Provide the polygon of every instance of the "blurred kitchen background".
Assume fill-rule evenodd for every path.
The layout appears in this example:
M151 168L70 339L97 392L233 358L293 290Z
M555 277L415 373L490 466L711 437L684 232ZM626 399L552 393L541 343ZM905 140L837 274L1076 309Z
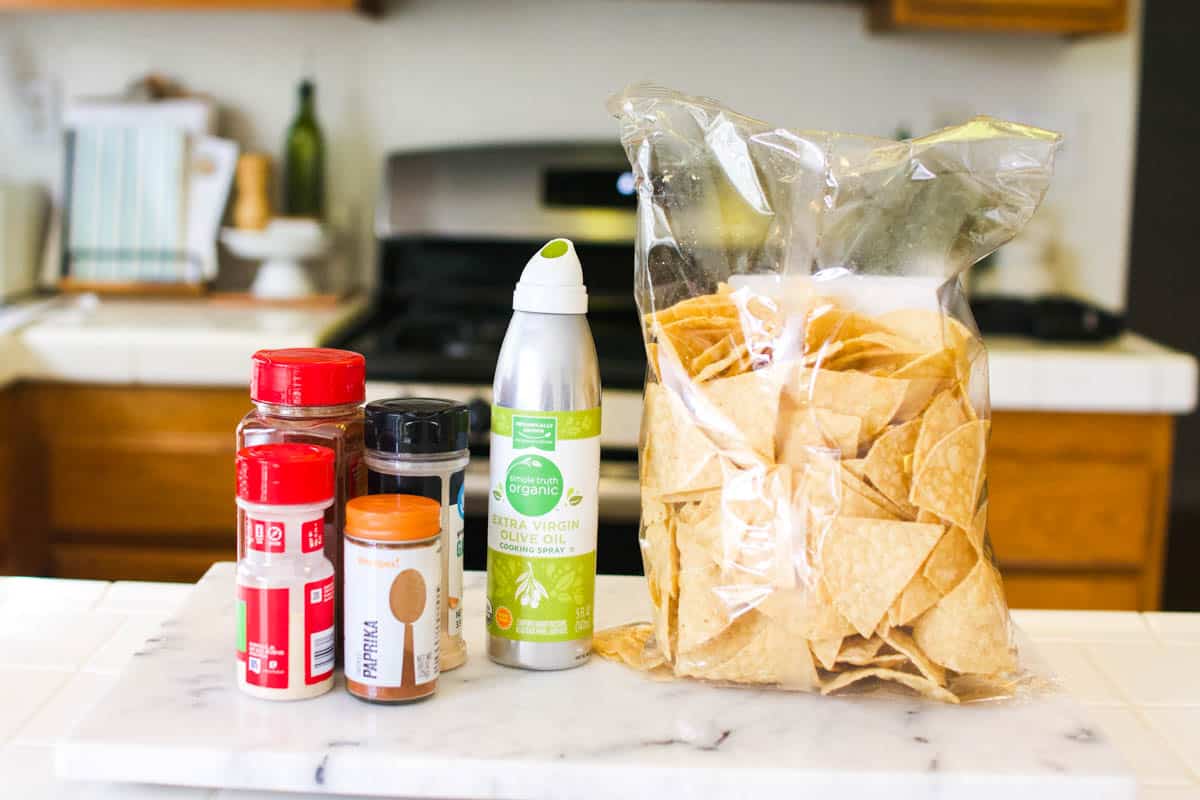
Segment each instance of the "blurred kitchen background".
M258 347L333 344L365 352L371 396L432 391L472 402L477 428L476 468L484 468L487 392L513 280L532 247L558 234L581 242L606 388L600 568L637 571L635 452L643 362L631 297L632 198L605 99L628 82L645 79L714 98L775 124L904 138L985 113L1058 130L1065 136L1053 188L1028 231L971 272L975 311L993 353L992 533L1015 606L1199 609L1200 427L1193 416L1200 331L1188 305L1200 295L1200 273L1187 267L1195 218L1200 104L1191 49L1200 32L1200 11L1164 0L876 0L812 2L561 0L557 2L354 2L350 0L45 0L0 2L0 297L0 559L1 571L86 577L191 580L232 551L231 462L234 424L245 410L249 354ZM468 567L482 567L482 515L470 514ZM305 152L309 123L296 118L307 97L322 146ZM114 144L97 130L140 131ZM158 193L120 193L131 181Z

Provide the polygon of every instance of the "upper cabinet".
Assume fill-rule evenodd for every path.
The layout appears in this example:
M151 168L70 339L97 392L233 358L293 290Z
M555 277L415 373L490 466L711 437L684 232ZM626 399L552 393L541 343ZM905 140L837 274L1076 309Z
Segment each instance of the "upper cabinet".
M1022 32L1073 35L1123 32L1127 23L1127 0L870 0L870 22L873 30L957 30Z
M0 10L83 11L245 11L347 11L356 10L371 14L380 13L383 0L0 0Z

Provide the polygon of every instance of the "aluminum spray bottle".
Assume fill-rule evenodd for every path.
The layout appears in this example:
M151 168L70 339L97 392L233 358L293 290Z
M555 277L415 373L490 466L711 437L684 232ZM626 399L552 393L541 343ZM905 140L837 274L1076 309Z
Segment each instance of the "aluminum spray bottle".
M514 312L501 348L493 386L487 564L487 601L488 655L498 663L530 669L549 670L577 667L589 658L592 640L600 449L601 389L596 351L586 316L588 299L579 260L571 241L558 238L547 243L527 264L513 295Z

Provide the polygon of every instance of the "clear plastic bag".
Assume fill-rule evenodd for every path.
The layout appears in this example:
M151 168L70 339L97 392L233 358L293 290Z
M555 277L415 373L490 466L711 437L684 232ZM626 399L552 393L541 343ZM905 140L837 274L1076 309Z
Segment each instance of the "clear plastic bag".
M986 355L964 296L960 273L1012 237L1031 217L1048 187L1058 134L983 117L904 143L835 133L780 130L714 103L650 86L632 86L609 102L635 174L639 201L635 287L649 360L640 458L643 502L641 541L655 621L599 640L599 652L680 676L827 693L887 681L946 702L1002 692L1017 666L1004 594L986 533L989 412Z

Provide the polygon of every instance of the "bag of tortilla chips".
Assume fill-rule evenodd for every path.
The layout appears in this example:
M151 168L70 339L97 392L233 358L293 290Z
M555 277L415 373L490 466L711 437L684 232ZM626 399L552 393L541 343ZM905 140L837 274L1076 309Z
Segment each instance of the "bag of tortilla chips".
M655 620L597 636L597 651L648 668L701 679L828 693L889 682L949 703L1000 684L1017 669L1007 606L986 533L989 414L986 355L963 294L962 272L1012 237L1032 216L1048 187L1058 134L984 117L912 141L779 129L703 100L648 86L632 86L610 101L636 180L638 200L635 291L649 360L641 449L641 543Z

